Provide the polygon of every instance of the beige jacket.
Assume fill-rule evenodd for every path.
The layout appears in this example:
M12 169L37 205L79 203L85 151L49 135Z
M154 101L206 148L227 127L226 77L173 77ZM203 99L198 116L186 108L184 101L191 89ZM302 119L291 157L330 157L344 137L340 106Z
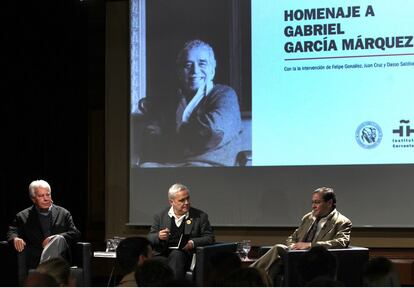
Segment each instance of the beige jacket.
M321 229L319 233L312 242L312 246L323 246L327 248L347 248L350 242L350 237L352 225L351 221L348 218L341 214L335 209L326 217L328 217L327 221ZM313 224L314 219L311 212L307 214L302 218L301 225L296 229L292 235L288 237L286 241L286 245L289 246L294 243L300 242Z

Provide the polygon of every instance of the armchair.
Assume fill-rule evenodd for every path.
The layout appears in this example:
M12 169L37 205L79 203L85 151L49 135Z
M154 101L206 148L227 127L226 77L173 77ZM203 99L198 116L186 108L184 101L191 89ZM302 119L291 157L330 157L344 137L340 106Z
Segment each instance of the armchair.
M26 267L24 251L19 253L6 241L0 241L0 253L7 264L3 269L5 273L0 279L0 286L23 286L28 272ZM71 270L77 282L77 286L91 286L91 244L87 242L77 242L72 248L72 264Z
M252 164L252 123L251 112L249 111L244 111L241 113L242 123L242 130L240 134L241 138L241 151L238 153L235 166L251 166Z
M190 278L194 284L194 285L199 287L206 286L208 282L207 276L208 274L208 266L209 260L214 254L227 251L232 252L236 252L237 243L217 243L209 245L202 247L197 247L195 252L196 262L195 266L193 271L187 271L187 278Z
M342 249L327 249L337 258L338 264L337 279L343 283L345 287L358 286L363 286L362 279L364 266L368 262L369 256L369 249L361 247L352 246ZM299 282L300 278L298 274L297 267L300 260L303 255L307 250L288 250L285 254L281 255L284 267L284 286L301 286ZM272 246L261 246L258 251L259 257L266 253Z

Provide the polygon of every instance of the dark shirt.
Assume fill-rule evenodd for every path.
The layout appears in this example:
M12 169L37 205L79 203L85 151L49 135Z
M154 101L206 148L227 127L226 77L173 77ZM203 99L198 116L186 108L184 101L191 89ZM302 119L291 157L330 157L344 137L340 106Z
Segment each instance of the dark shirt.
M174 217L171 217L171 225L170 234L168 240L168 246L171 247L177 246L181 235L184 233L184 225L185 221L182 221L179 227L176 225Z
M49 237L51 233L50 231L51 223L51 214L49 213L45 215L39 213L39 219L41 228L45 238Z

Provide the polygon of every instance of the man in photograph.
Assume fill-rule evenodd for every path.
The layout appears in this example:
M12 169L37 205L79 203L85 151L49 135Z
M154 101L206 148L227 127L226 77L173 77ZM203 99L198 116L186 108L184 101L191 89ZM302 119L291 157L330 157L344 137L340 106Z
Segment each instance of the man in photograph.
M142 155L139 167L171 167L198 166L202 167L217 166L234 166L240 149L241 117L237 94L231 87L213 82L216 68L216 61L213 49L208 43L200 40L192 40L184 44L176 60L178 81L180 86L173 101L165 100L165 106L174 103L170 109L166 109L165 114L160 115L159 111L154 111L154 105L146 98L140 100L139 107L146 120L142 133L143 141Z

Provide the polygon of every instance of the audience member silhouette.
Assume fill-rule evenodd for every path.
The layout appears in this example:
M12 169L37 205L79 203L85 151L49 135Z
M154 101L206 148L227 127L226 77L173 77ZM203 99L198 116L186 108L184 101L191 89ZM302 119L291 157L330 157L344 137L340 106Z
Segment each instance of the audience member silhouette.
M245 268L240 268L232 272L225 278L223 282L223 286L228 287L272 287L272 282L270 278L264 270L252 267L243 267Z
M370 259L366 265L364 270L363 285L369 287L379 287L383 286L394 287L400 286L399 277L392 262L388 258L384 257L376 257Z
M28 275L25 282L25 287L56 287L60 285L57 282L52 276L48 274L35 271L31 271Z
M208 286L213 287L218 287L223 286L223 282L226 277L232 272L242 267L242 263L238 255L233 252L226 251L224 252L220 252L212 255L208 262L207 271L207 280Z
M76 286L76 281L72 276L70 272L70 266L68 262L64 259L60 257L51 258L39 264L36 269L37 272L44 273L48 274L54 278L58 284L58 286Z
M341 287L345 286L339 281L326 276L319 276L315 278L306 283L306 287Z
M311 281L318 277L323 277L327 279L335 280L337 272L337 261L334 255L330 252L323 246L313 246L309 251L305 252L303 256L300 260L298 264L298 270L300 278L300 281L303 286L308 284Z
M171 286L174 282L175 278L174 277L174 273L172 269L168 264L166 260L159 258L152 258L154 259L149 259L145 261L142 265L138 267L135 273L135 277L137 282L137 287L154 287Z
M138 266L142 265L144 261L152 257L152 249L149 240L143 237L129 237L122 240L117 247L116 252L117 262L120 268L123 275L124 275L120 282L118 286L129 287L138 285L135 278L135 271Z

